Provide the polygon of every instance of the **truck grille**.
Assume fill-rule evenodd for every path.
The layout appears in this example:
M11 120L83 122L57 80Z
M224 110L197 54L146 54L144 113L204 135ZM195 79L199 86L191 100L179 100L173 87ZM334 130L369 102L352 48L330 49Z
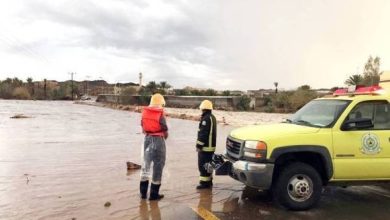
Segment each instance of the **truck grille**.
M238 160L240 153L242 142L239 141L239 140L228 137L226 141L226 149L227 155L231 158L235 160Z

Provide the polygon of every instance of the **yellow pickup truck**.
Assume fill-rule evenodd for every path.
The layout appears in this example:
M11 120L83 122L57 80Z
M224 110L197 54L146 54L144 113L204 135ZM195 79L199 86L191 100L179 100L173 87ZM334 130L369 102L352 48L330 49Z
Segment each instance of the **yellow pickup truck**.
M306 210L317 204L320 199L323 186L332 183L347 185L360 183L367 184L374 181L390 181L390 72L386 72L382 74L379 86L350 88L336 90L332 96L316 99L308 103L284 122L270 125L249 126L236 129L231 132L226 141L226 152L224 156L230 164L229 175L248 186L264 190L270 190L276 203L292 210Z

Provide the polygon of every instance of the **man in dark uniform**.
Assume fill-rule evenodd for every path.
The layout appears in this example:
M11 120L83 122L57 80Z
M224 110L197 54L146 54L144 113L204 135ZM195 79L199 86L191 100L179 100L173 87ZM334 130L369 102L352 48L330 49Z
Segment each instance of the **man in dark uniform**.
M216 117L212 114L213 106L210 100L205 100L201 103L200 108L202 111L202 115L200 121L196 146L198 154L198 167L200 174L200 184L195 188L200 189L204 189L211 188L213 184L212 183L212 173L208 173L204 166L207 163L211 162L216 146L216 140L217 130Z

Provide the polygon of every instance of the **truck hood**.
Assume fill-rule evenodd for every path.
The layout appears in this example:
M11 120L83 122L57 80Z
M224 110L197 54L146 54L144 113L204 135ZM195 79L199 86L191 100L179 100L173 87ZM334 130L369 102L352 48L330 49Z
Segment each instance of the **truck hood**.
M249 126L236 129L233 130L230 134L231 137L242 140L262 140L288 136L302 134L307 134L319 132L320 128L293 124L289 123L279 123L277 124Z

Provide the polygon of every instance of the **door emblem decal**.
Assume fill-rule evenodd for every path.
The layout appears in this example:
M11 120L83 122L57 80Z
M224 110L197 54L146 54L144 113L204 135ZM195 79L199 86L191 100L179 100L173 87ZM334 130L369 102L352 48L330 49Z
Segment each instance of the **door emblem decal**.
M360 149L362 153L371 155L380 153L381 152L380 143L378 136L372 133L368 133L362 136L362 145L361 149Z

